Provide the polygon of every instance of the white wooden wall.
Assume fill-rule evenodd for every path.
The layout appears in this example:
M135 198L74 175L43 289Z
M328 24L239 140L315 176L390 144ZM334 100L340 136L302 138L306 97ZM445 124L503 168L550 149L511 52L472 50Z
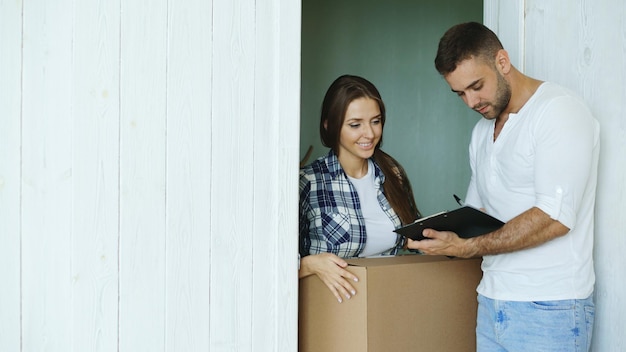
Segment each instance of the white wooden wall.
M626 351L626 255L626 169L626 31L626 3L622 0L601 0L597 1L575 0L485 0L485 23L499 33L506 47L513 48L513 62L531 76L560 83L576 91L585 98L601 125L601 151L597 197L596 220L596 235L594 251L596 276L596 317L593 341L593 351Z
M0 0L0 351L296 351L297 339L297 172L299 146L300 3L286 0L190 0L82 1Z

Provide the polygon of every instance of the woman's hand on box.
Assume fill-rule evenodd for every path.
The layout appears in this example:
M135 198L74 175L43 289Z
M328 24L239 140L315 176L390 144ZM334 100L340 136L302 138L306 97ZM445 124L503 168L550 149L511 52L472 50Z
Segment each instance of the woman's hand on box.
M349 299L356 294L356 290L351 284L351 282L358 282L358 278L352 273L345 269L348 265L346 261L336 255L329 253L323 253L315 255L310 255L302 258L299 277L307 276L315 273L329 289L336 298L340 304L344 298Z

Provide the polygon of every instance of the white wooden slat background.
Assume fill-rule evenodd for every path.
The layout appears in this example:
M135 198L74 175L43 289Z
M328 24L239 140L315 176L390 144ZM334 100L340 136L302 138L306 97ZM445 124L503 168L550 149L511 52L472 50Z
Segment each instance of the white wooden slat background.
M0 0L0 295L0 351L295 351L297 347L297 315L296 234L300 50L300 2L283 0L185 1L40 1ZM624 335L626 310L625 251L626 166L622 161L626 150L626 66L626 5L620 0L584 1L486 0L485 20L498 25L528 74L561 83L583 94L603 126L596 241L597 305L594 351L622 351L626 346Z
M297 182L299 114L300 3L280 1L141 1L0 1L0 259L0 351L285 351L297 349Z
M119 253L119 349L126 351L164 351L166 335L165 309L166 281L165 273L166 263L166 167L167 73L169 68L167 64L167 2L163 0L121 2L120 65L120 163L119 180L120 184ZM148 341L141 336L153 336Z
M21 340L21 303L21 265L21 188L20 184L21 174L21 118L22 86L21 78L22 70L22 8L19 2L0 0L0 350L19 351Z
M174 117L167 119L167 186L166 291L165 312L166 330L175 332L167 335L165 350L206 351L210 349L209 320L211 254L210 237L206 235L211 233L210 211L211 169L211 131L212 79L211 35L212 9L210 2L195 2L191 4L182 2L170 2L168 18L168 71L167 116Z
M251 332L252 300L248 299L254 294L251 280L242 280L243 277L250 278L252 266L253 203L254 161L254 104L254 26L248 25L254 23L254 1L246 0L235 2L218 1L214 4L213 55L214 65L222 69L213 71L213 87L219 90L219 98L212 102L213 112L212 138L219 138L230 142L213 143L211 168L213 172L213 180L211 190L211 210L220 209L211 213L212 233L220 235L212 236L210 245L212 262L220 265L212 265L210 275L212 281L221 285L211 285L210 294L212 307L232 307L236 319L220 320L220 310L211 309L211 322L221 322L210 326L210 335L217 348L224 351L246 350L252 347ZM224 202L233 196L237 196L235 202ZM227 118L238 115L238 119ZM243 217L249 218L242 223Z
M22 113L21 169L22 173L21 208L21 303L22 346L24 350L33 351L57 350L69 346L71 339L71 324L60 324L62 317L73 315L72 294L72 239L73 199L72 90L71 80L72 64L72 17L67 15L66 9L72 7L72 2L60 0L54 4L46 3L38 4L26 2L23 7Z
M120 124L119 115L120 107L119 96L120 18L119 3L89 0L74 3L76 13L82 15L62 19L73 24L72 35L72 69L67 73L72 92L72 120L64 136L72 140L72 203L71 268L70 279L72 283L70 341L63 341L63 345L72 346L73 350L110 351L117 349L119 278L118 274L119 224L119 161L120 155L119 138Z

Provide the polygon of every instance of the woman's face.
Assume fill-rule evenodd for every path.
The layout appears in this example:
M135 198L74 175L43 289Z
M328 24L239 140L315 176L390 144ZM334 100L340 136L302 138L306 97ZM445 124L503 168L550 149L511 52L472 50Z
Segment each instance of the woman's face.
M371 157L382 136L382 119L380 109L378 103L374 100L366 97L353 100L349 105L341 128L338 152L340 160L348 162L362 161Z

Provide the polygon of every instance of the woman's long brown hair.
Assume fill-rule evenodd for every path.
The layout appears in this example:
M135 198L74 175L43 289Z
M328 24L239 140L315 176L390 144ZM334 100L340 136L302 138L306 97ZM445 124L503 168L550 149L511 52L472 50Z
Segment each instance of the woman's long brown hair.
M384 192L390 204L398 215L403 225L405 225L413 222L421 216L415 201L414 196L410 182L404 169L394 158L377 147L374 155L374 159L381 169L385 177L385 181L383 185Z
M368 98L377 102L381 113L381 124L383 128L386 120L385 107L379 92L373 84L362 77L350 75L343 75L336 79L328 89L323 100L320 123L320 135L323 145L332 149L337 153L341 130L348 106L354 100L360 98ZM382 142L382 137L376 146L373 158L379 166L385 176L385 181L383 185L383 190L388 201L398 215L403 225L408 224L419 218L420 214L415 201L411 185L404 169L395 159L380 149Z

